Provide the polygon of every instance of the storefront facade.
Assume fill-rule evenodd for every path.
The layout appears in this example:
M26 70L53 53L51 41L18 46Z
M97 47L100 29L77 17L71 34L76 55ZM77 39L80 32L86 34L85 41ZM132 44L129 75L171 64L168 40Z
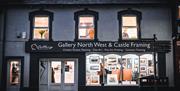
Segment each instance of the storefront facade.
M37 6L39 5L30 4L24 7L16 5L16 8L8 7L5 13L7 15L6 20L5 57L3 63L3 79L7 79L2 81L4 91L61 91L59 90L68 91L77 91L106 90L104 91L112 90L116 91L120 89L125 90L135 90L146 89L146 86L151 88L155 86L166 87L174 87L173 61L172 41L171 8L167 2L146 2L142 5L138 2L133 4L114 4L110 3L104 4L71 4L43 5ZM156 82L154 79L155 76Z

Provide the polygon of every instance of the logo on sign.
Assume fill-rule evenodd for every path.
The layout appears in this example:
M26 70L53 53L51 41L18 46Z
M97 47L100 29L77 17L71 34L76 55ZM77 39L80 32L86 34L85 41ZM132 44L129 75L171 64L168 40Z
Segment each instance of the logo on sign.
M32 44L31 47L32 50L49 50L53 48L52 46L44 45L42 45Z

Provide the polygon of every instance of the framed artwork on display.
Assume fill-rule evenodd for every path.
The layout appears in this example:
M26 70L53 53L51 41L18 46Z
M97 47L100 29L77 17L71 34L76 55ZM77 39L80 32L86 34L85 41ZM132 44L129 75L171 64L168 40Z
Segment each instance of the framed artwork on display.
M100 65L98 64L93 64L89 65L89 67L90 71L100 71Z
M140 66L140 72L146 72L147 70L146 66Z
M153 67L149 67L148 70L148 74L150 75L154 75L154 71Z
M99 64L100 62L100 58L97 56L90 56L90 58L89 63L92 64Z
M117 74L107 74L107 85L113 85L111 84L115 85L113 84L118 84Z
M140 73L140 77L143 77L147 75L146 73Z
M117 64L118 63L118 59L114 57L110 58L108 58L107 61L108 64Z
M99 85L100 83L99 79L100 81L99 76L99 75L91 75L91 85Z

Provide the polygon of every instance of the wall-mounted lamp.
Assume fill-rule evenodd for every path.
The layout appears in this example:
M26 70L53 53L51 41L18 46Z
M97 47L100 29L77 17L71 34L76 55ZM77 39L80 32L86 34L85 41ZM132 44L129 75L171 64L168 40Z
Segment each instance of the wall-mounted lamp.
M26 34L27 36L26 32L17 32L16 35L17 39L18 38L26 39Z

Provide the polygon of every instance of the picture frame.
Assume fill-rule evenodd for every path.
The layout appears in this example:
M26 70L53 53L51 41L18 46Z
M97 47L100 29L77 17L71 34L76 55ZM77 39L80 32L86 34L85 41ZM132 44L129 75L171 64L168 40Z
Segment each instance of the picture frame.
M117 85L118 83L117 74L107 74L107 85Z
M118 63L118 59L114 57L110 57L112 58L108 58L107 61L108 64L117 64Z
M147 63L147 59L145 58L141 58L140 61L140 65L146 65Z
M92 71L100 71L100 65L98 64L92 64L90 65L89 66L89 70Z
M153 67L149 67L148 70L148 74L150 75L154 75L154 71Z
M91 85L99 85L100 83L100 79L99 75L91 75Z
M140 66L140 72L146 72L147 71L147 67L145 66Z
M99 64L100 63L100 59L99 56L90 56L90 58L89 63L92 64Z
M147 75L147 73L146 72L142 72L141 74L140 72L140 77L143 77Z

